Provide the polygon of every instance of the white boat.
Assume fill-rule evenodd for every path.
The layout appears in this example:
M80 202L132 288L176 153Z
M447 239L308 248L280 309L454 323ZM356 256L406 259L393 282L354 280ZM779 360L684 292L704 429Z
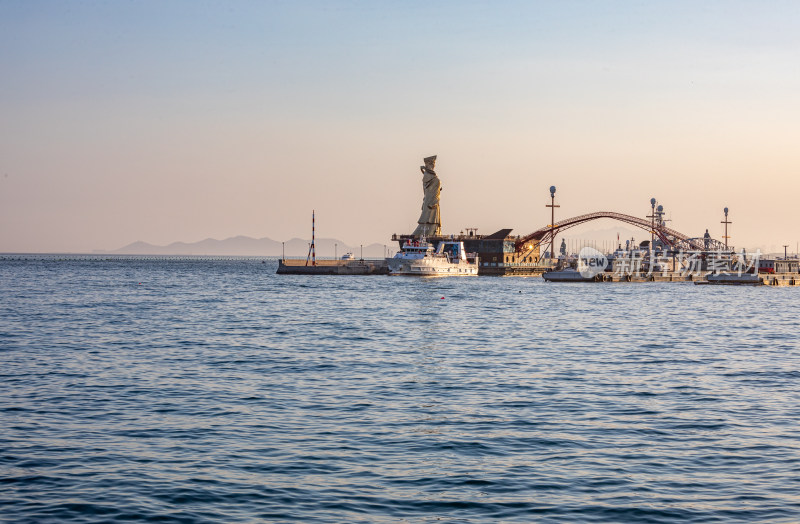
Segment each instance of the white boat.
M441 276L477 276L479 263L477 254L466 254L463 242L455 241L441 241L435 249L433 245L423 239L419 241L406 240L401 249L393 258L387 258L387 263L390 275Z

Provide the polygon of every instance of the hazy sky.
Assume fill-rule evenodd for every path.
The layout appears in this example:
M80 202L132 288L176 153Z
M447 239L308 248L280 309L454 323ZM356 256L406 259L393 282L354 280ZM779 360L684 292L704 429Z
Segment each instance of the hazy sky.
M442 181L442 220L446 233L477 226L482 234L508 226L523 235L549 223L548 186L556 184L560 218L601 210L647 216L650 197L657 197L671 215L671 227L692 235L722 236L722 208L730 207L732 244L746 247L793 245L800 239L797 212L800 176L800 2L781 2L596 2L353 1L349 2L56 1L0 0L0 252L111 250L137 240L159 244L243 235L281 240L310 236L310 210L317 209L317 233L353 244L387 243L389 235L413 231L422 199L420 165L424 156L438 153L437 171ZM615 226L603 220L583 227L588 230Z

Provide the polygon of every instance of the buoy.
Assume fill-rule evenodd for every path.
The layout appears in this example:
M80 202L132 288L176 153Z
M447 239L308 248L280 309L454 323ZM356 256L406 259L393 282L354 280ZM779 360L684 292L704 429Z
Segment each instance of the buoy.
M444 297L439 298L442 300L443 300L446 298Z

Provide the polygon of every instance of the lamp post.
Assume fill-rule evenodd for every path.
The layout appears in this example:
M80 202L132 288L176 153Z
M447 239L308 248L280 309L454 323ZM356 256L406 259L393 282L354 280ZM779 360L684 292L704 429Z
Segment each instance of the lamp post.
M286 241L282 242L282 259L285 263L285 242Z
M551 249L550 247L551 255L551 260L556 259L555 252L556 245L555 242L555 232L554 209L561 206L554 204L554 197L556 190L555 185L550 187L551 200L551 204L545 206L551 208Z
M651 241L650 248L652 253L655 236L655 206L657 202L655 198L650 198L651 208L651 216L650 214L651 222Z
M729 240L728 231L728 224L730 224L733 222L728 221L728 214L729 210L727 206L724 209L725 220L721 222L725 225L725 232L723 237L724 239L724 243L726 251L727 251L728 247L728 238Z

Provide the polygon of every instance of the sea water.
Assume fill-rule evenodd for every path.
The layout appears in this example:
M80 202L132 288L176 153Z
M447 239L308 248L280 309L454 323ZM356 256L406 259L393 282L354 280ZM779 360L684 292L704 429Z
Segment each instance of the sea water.
M0 518L10 522L101 522L131 520L170 522L714 522L800 522L800 345L797 338L800 289L700 286L689 283L555 284L536 278L487 277L426 279L378 276L277 276L275 262L249 259L190 260L44 257L0 262Z

